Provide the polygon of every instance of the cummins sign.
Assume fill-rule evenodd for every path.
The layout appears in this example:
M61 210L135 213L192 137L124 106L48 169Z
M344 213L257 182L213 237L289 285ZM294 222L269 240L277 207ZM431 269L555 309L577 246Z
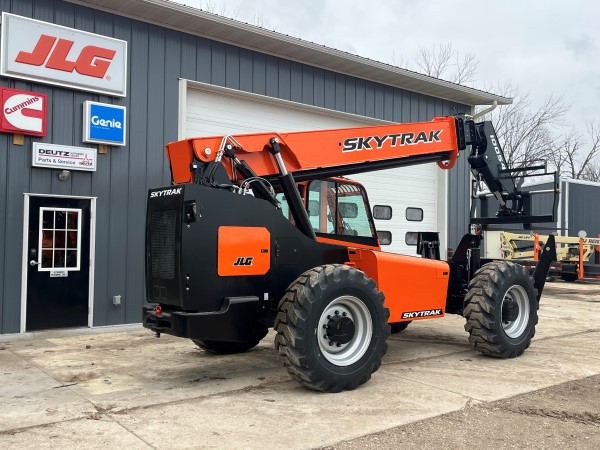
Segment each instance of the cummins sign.
M47 119L47 96L43 94L32 92L4 88L0 88L0 105L2 109L0 115L0 132L38 136L42 137L46 135Z
M3 12L2 17L1 51L0 58L0 75L106 94L114 96L126 96L127 74L127 42Z

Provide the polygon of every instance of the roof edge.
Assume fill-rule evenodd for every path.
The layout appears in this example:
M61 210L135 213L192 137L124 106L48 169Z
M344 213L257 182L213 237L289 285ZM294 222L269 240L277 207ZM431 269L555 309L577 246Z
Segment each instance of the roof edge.
M482 105L491 105L495 101L499 105L507 105L512 103L512 99L398 67L284 34L233 19L211 13L185 5L166 0L130 0L126 2L115 0L64 0L64 1L153 24L266 54L328 70L417 93L471 106ZM176 23L178 18L189 20L193 18L230 28L259 40L274 40L289 46L289 52L279 52L246 43L251 39L235 39L227 38L227 33L219 34L199 31ZM316 59L293 57L294 49L307 51ZM157 20L150 17L153 13L157 14L160 10L172 12L165 15L170 20ZM341 67L349 63L355 65L357 73ZM136 7L144 6L145 14L137 13ZM327 64L320 62L322 58L326 56ZM176 17L173 13L181 15Z

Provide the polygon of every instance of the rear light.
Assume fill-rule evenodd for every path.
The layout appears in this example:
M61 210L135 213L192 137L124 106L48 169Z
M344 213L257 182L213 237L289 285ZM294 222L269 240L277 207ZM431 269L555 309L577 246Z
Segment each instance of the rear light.
M482 228L480 224L471 224L470 227L470 233L478 236L482 234Z
M161 315L162 313L162 307L159 305L156 306L154 311L156 315Z

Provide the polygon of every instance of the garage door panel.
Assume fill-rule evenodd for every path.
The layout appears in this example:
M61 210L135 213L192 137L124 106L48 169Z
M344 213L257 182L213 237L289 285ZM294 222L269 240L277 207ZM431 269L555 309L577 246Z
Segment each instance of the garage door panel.
M204 86L201 88L189 87L186 95L185 137L251 133L256 132L282 132L351 127L367 126L385 122L371 119L283 101L253 94L231 92L221 89ZM439 218L438 210L437 175L439 170L435 164L426 164L348 176L364 184L368 192L371 205L390 205L394 211L392 221L375 220L377 229L392 232L392 245L381 247L387 251L414 255L417 247L406 245L404 239L406 232L423 231L436 231ZM415 207L423 209L423 221L411 222L406 220L405 211L407 207Z

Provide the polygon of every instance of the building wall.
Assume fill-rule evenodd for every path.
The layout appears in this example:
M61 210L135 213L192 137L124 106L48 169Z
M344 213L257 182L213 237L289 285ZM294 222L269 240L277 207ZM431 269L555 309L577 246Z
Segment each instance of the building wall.
M26 137L24 146L12 145L12 135L0 134L0 210L4 215L0 217L0 333L19 332L23 230L23 192L97 197L94 320L96 326L140 321L144 294L144 234L146 189L169 183L169 171L163 148L163 144L177 139L178 78L184 78L312 105L398 122L424 121L438 116L471 111L469 107L413 93L190 35L123 17L57 0L0 0L0 10L128 41L128 97L123 99L0 77L0 86L46 93L49 101L48 135L40 141L57 144L82 146L82 104L86 100L125 105L128 112L128 143L126 147L110 149L107 155L98 155L97 173L73 172L69 180L62 182L57 179L57 170L31 168L31 138ZM450 171L449 246L455 246L468 221L468 175L465 158L461 158L460 168ZM121 294L123 305L117 308L111 304L112 296Z
M588 237L597 237L600 233L600 208L597 207L600 200L600 184L593 185L574 183L569 182L568 185L568 234L571 236L577 236L580 230L585 230Z

